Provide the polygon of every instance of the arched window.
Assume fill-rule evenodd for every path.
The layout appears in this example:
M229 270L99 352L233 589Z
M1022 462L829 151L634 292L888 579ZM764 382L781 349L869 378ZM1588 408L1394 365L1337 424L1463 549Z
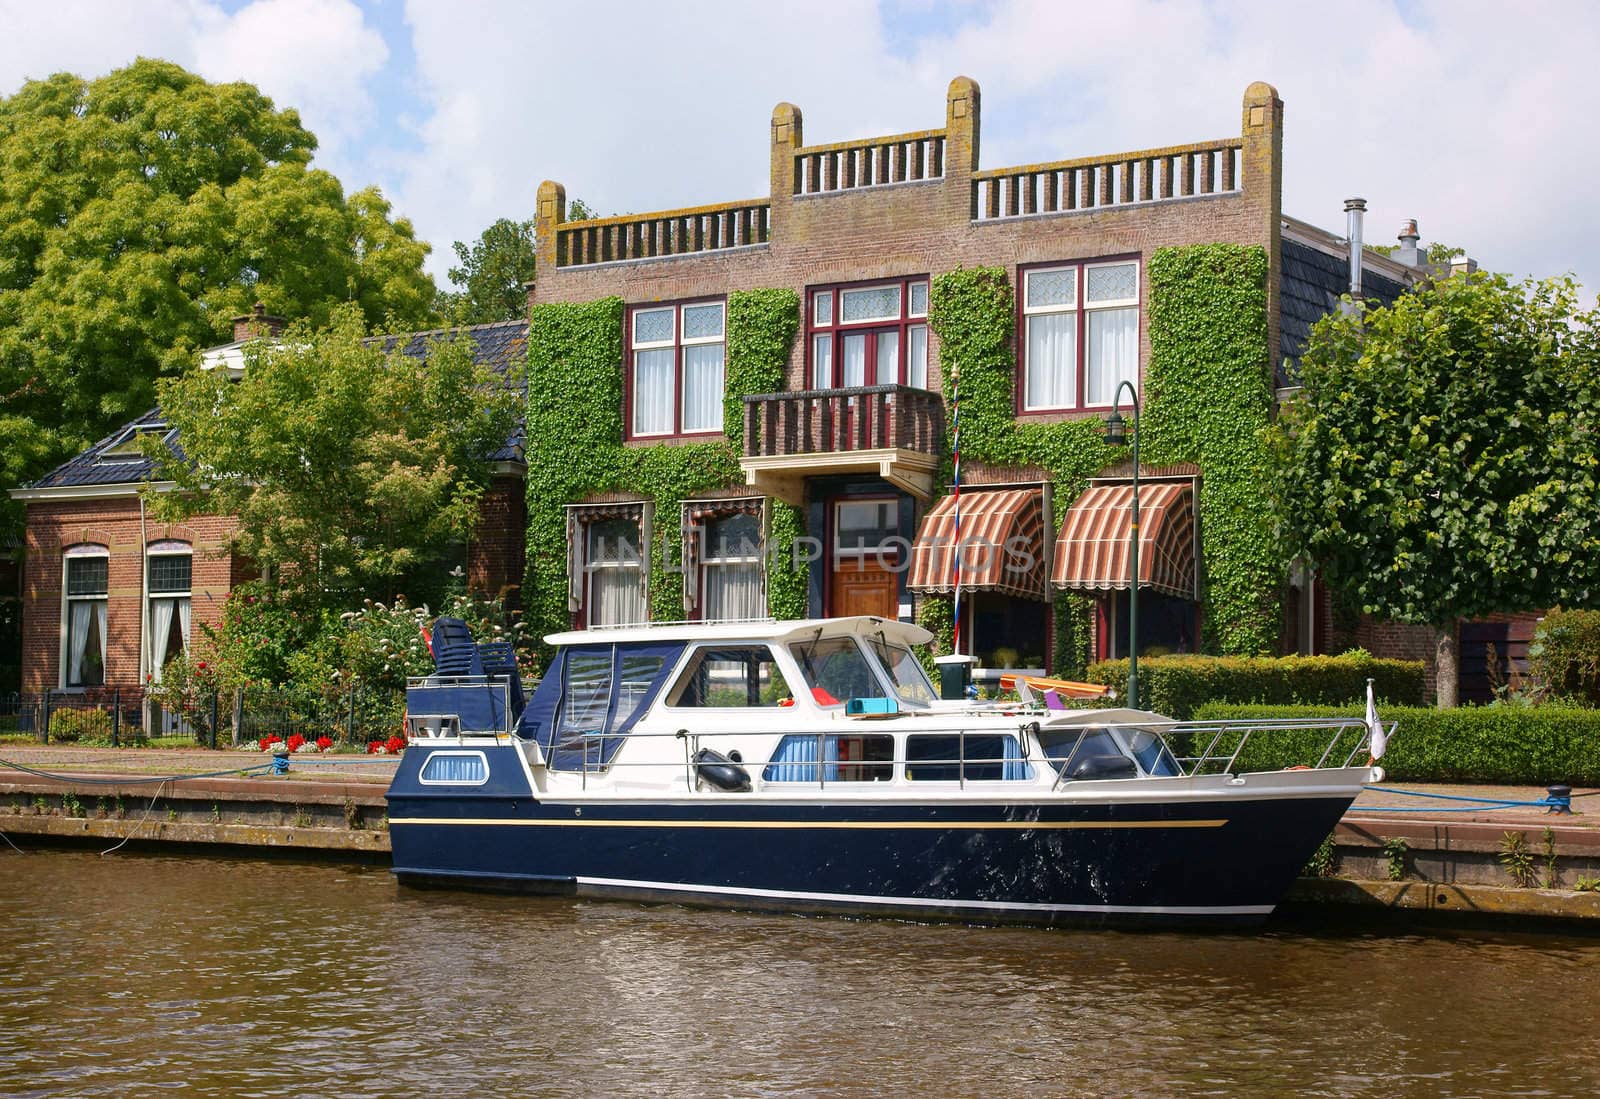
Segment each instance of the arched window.
M107 626L107 607L109 554L105 546L94 544L80 544L67 548L63 558L63 625L62 684L67 687L91 687L104 685Z
M163 668L167 662L186 653L189 641L191 622L192 546L176 540L151 543L147 550L149 606L148 611L150 674L154 682L161 682Z

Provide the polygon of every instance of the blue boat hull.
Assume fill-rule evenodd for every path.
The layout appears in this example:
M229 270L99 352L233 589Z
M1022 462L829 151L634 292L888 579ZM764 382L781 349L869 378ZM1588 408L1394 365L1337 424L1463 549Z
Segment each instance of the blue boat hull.
M418 767L410 752L388 795L394 871L402 883L600 896L778 910L1039 924L1132 924L1247 925L1264 920L1349 805L1349 797L1088 804L879 803L775 804L738 794L707 795L680 802L541 803L532 797L513 759L491 769L498 778L472 793L431 789L406 780Z

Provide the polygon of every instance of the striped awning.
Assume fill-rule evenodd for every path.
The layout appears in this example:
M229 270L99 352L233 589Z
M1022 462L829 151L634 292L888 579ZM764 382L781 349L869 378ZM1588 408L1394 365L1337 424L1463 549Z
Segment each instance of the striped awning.
M962 591L989 591L1042 600L1047 598L1046 551L1042 489L1036 488L966 491L959 498ZM923 593L950 593L956 588L957 496L946 495L925 515L913 548L909 590Z
M1059 587L1083 590L1126 590L1130 585L1129 541L1133 492L1131 483L1091 485L1067 511L1056 546L1053 582ZM1192 482L1141 482L1139 504L1140 590L1149 589L1185 599L1196 599L1196 539Z

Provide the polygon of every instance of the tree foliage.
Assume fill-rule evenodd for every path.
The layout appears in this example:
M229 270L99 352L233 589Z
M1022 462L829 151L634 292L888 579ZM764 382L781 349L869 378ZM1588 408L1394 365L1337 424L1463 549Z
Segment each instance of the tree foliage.
M455 290L439 292L437 312L453 325L471 325L516 320L528 315L527 284L535 279L536 255L535 222L500 218L483 231L472 245L457 240L452 246L458 263L447 271ZM580 199L573 199L566 210L567 221L583 220L599 216Z
M489 226L471 246L459 241L452 244L458 263L449 269L448 276L456 291L440 293L441 311L456 325L471 325L518 319L528 313L526 284L534 279L536 251L533 220L518 222L502 217Z
M325 324L338 303L355 302L369 322L413 326L430 319L435 293L421 266L429 250L374 188L346 195L337 178L309 166L316 141L293 110L280 110L249 83L212 84L168 62L145 59L91 82L66 73L30 82L0 104L0 469L8 486L28 480L154 404L156 378L179 371L195 349L231 339L230 318L263 301L271 312Z
M487 472L483 458L503 444L516 421L520 398L490 369L475 362L469 338L436 341L424 357L384 350L366 335L359 307L337 309L330 327L293 326L280 344L258 341L248 348L243 376L234 383L221 371L194 370L161 384L161 407L181 438L184 457L169 455L152 440L148 450L162 463L157 476L175 481L178 491L161 495L157 503L165 512L237 515L236 549L263 567L281 588L320 603L324 595L391 594L470 531Z
M1304 393L1285 408L1274 433L1278 512L1291 549L1307 556L1351 608L1388 620L1443 627L1459 618L1562 604L1592 604L1600 595L1600 485L1597 481L1596 431L1600 417L1594 313L1578 312L1576 284L1569 278L1515 284L1503 276L1476 272L1426 284L1389 306L1351 315L1332 313L1316 324L1302 362Z

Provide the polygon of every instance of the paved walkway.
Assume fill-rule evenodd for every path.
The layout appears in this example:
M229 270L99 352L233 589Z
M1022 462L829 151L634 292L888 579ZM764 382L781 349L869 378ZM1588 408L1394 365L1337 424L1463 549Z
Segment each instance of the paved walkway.
M1545 787L1406 783L1389 781L1383 784L1383 789L1363 791L1347 814L1347 817L1399 821L1436 821L1459 824L1475 822L1525 824L1535 822L1573 827L1600 829L1600 795L1579 798L1575 795L1595 793L1594 788L1580 787L1573 788L1572 814L1551 814L1546 808L1530 806L1498 809L1467 802L1405 796L1406 790L1466 797L1520 801L1539 801L1547 796ZM1424 810L1420 812L1362 812L1379 807Z
M79 773L145 775L196 774L259 767L269 763L270 756L260 751L191 749L109 748L0 744L0 760L15 762L32 768L60 773ZM387 784L392 776L398 757L333 754L325 756L295 755L291 760L291 774L306 778L316 775L350 781ZM0 776L19 773L0 764Z

